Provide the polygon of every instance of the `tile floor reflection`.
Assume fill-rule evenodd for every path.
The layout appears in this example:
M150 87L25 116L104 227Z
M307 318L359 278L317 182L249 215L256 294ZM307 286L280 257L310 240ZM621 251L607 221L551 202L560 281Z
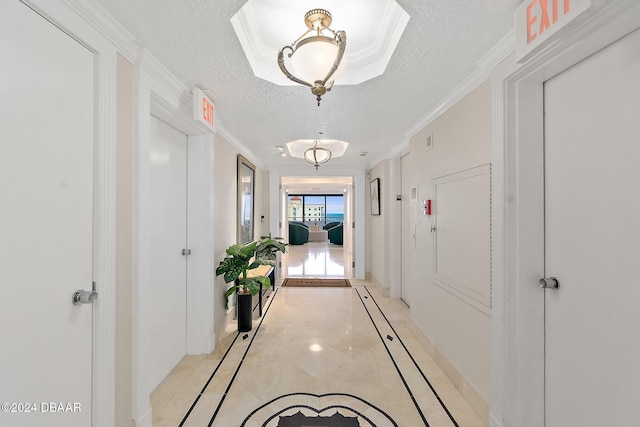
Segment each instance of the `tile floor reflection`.
M299 412L308 417L324 416L328 420L337 413L344 417L357 418L358 426L385 426L480 427L485 426L429 355L413 332L408 308L400 301L383 297L370 283L350 278L353 288L281 288L279 279L275 290L268 299L263 317L254 320L252 332L238 334L232 321L215 351L208 355L186 356L151 396L154 426L257 426L276 427ZM294 263L323 265L326 271L332 256L308 245L309 256L296 248L292 251ZM303 274L321 270L303 267ZM335 278L339 269L333 269Z
M288 253L282 256L282 267L283 275L287 277L320 277L343 278L351 278L352 274L352 264L351 253L344 247L327 242L309 242L303 245L292 245L288 246Z

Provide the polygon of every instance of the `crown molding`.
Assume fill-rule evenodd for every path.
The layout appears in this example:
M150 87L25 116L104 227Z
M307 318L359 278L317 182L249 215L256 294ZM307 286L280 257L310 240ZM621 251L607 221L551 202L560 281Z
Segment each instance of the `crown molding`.
M266 164L260 159L250 150L242 143L217 119L216 128L216 134L218 134L224 138L233 146L238 149L240 153L255 165L260 168L264 170L269 170Z
M190 89L168 70L166 66L154 56L142 45L138 43L132 33L127 30L100 4L95 0L61 0L65 4L113 44L121 55L134 65L138 66L159 82L165 88L175 96L179 97L183 103L190 104Z
M94 28L116 47L119 53L129 61L134 63L139 51L140 47L133 35L127 30L100 4L95 0L61 0L66 5Z
M180 80L160 61L140 44L136 40L132 33L127 30L100 4L95 0L62 0L66 5L88 23L114 45L120 54L135 66L137 66L155 80L165 89L179 100L180 104L192 109L191 89ZM263 169L267 169L263 162L256 157L253 153L224 127L218 119L215 133L220 134L239 150L244 156Z
M396 152L398 147L403 145L404 141L408 141L420 131L436 119L482 83L488 79L493 68L496 66L515 49L515 31L512 29L490 50L481 58L476 63L476 67L474 71L451 91L430 111L412 127L405 134L405 139L395 147L391 152Z
M491 71L509 55L515 48L515 30L512 29L490 50L477 61L475 70L443 98L433 109L429 111L405 133L405 137L390 150L386 153L373 159L369 164L369 168L374 166L383 161L388 159L401 157L409 152L410 146L410 139L436 119L482 83L490 77Z

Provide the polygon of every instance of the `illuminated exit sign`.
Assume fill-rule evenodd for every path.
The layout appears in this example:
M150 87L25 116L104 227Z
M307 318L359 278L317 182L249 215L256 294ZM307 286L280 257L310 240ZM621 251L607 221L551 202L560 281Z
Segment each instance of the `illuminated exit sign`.
M527 0L516 10L516 60L520 63L524 62L549 44L560 30L566 27L571 23L575 23L577 18L587 15L588 11L595 9L596 3L600 4L600 0Z
M198 88L193 88L193 106L194 120L200 121L206 125L212 130L214 130L214 114L215 108L212 101L204 94L202 90Z

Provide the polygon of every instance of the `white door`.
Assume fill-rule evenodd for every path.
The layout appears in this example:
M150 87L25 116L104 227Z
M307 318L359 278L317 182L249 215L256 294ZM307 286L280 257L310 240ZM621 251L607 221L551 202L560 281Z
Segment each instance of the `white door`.
M640 222L640 30L631 34L546 82L544 88L545 110L545 275L557 277L559 289L545 289L545 418L547 427L639 426L638 400L640 388Z
M186 293L187 275L186 256L182 256L182 250L186 249L187 223L187 136L159 119L152 116L150 150L151 221L150 225L151 241L150 263L151 267L150 280L152 293L146 298L149 305L151 358L150 362L150 382L152 389L156 387L186 354Z
M92 289L94 90L94 55L71 37L18 1L1 1L0 6L0 165L0 400L0 426L91 426L92 305L72 305L72 294L79 289Z

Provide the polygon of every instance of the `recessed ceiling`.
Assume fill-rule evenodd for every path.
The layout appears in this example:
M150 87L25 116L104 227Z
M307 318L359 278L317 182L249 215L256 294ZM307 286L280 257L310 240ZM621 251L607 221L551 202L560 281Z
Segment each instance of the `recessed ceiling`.
M348 147L349 143L338 140L328 140L321 139L317 140L299 140L288 142L286 145L287 149L292 157L303 158L306 150L312 147L315 142L318 141L319 145L331 151L332 159L334 159L343 156Z
M384 71L409 20L409 16L395 0L367 0L365 8L359 1L325 0L310 8L311 3L297 0L286 0L275 2L271 0L248 0L231 19L233 27L254 74L258 77L282 86L296 85L282 73L277 64L277 52L285 46L290 45L308 30L304 21L305 13L312 8L321 7L329 11L333 18L330 28L335 31L344 30L347 35L347 45L344 57L345 69L335 81L335 85L354 85L381 75Z
M241 0L72 0L82 5L97 2L116 18L135 38L135 43L148 51L189 88L211 89L216 106L216 120L219 131L229 140L241 143L251 151L256 164L287 174L290 167L300 169L300 160L282 156L273 148L298 139L313 139L323 130L326 138L348 141L350 145L344 156L326 163L322 168L335 174L366 168L403 146L433 111L438 111L451 94L473 73L482 68L496 46L512 46L509 36L513 28L515 9L522 0L396 0L410 17L383 74L359 84L334 87L323 99L320 108L306 86L281 86L256 77L230 20L248 2ZM295 38L304 26L302 17L306 11L326 5L330 0L268 0L269 7L296 7L296 23L291 31ZM337 0L359 11L367 11L372 0ZM342 27L340 11L332 9L335 29ZM361 36L355 31L348 34L348 45L354 45ZM286 34L281 47L293 41ZM378 21L369 17L368 24L374 27ZM357 152L369 152L368 156L359 156ZM488 78L489 72L485 70L483 78ZM140 58L129 58L134 63Z

